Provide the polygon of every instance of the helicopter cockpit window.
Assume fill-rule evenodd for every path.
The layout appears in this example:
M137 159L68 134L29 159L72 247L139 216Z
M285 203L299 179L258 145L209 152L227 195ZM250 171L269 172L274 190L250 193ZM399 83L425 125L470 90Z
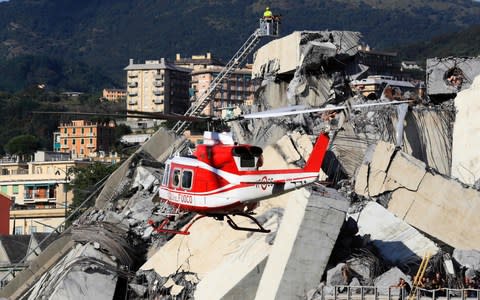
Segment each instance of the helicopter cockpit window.
M173 173L173 186L178 187L180 183L180 179L181 171L180 169L175 169Z
M262 149L254 146L249 148L245 147L237 147L232 149L232 152L233 156L238 157L240 158L240 162L239 167L242 168L252 168L256 167L256 163L258 159L258 158L262 153Z
M163 186L167 186L168 184L168 179L170 176L170 164L167 164L165 168L164 175L163 174L162 184Z
M191 189L192 186L193 172L189 170L185 170L183 171L182 180L182 188L187 189Z

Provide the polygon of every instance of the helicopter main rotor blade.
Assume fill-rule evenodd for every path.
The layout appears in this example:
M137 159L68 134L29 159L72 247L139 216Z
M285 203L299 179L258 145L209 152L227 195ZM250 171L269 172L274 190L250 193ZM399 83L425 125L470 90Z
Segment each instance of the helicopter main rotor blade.
M319 112L331 111L347 109L346 105L340 106L331 107L315 108L305 109L304 107L296 105L298 106L294 106L280 109L270 110L262 112L253 113L241 116L244 119L269 118L274 117L285 116L308 113ZM352 105L351 108L358 108L378 106L391 105L395 105L405 103L411 103L411 100L407 100L403 101L396 101L377 103L366 103L362 104Z

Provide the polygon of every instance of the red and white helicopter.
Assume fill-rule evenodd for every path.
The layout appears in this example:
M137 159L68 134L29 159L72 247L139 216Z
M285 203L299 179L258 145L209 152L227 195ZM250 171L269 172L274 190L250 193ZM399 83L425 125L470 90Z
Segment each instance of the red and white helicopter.
M204 132L204 143L197 146L193 156L176 156L166 161L164 176L159 189L160 199L178 210L198 213L200 216L195 219L182 231L169 230L165 228L169 221L168 217L155 229L159 232L167 232L179 234L188 234L188 230L194 222L203 217L213 217L218 220L226 218L228 223L233 229L258 232L269 232L251 215L261 200L267 199L310 184L318 180L320 170L329 142L328 135L323 133L319 135L308 160L303 169L259 170L263 163L262 149L256 146L234 143L232 137L226 133ZM230 216L242 216L251 219L258 227L252 228L239 227Z
M166 161L163 179L159 187L159 199L178 211L199 213L199 216L192 221L181 231L165 228L170 221L167 217L159 224L155 224L152 220L148 220L157 232L180 234L189 234L188 229L199 219L205 217L212 217L218 220L227 219L227 223L235 230L240 230L258 232L268 232L253 215L255 209L261 201L305 186L318 180L323 160L329 144L329 136L325 133L321 133L317 138L309 158L303 169L260 170L263 163L262 148L255 146L235 143L230 135L213 132L205 132L204 137L205 144L197 145L195 152L190 156L174 156ZM342 110L345 106L330 108L307 109L298 106L290 108L248 115L243 118L273 117L303 113ZM250 219L258 226L255 228L239 227L230 216L242 216ZM406 103L411 101L396 101L392 102L354 105L353 108Z

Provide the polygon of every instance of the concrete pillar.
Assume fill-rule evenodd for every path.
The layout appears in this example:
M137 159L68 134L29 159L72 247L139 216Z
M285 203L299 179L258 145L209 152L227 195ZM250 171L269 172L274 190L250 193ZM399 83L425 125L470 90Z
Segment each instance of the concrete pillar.
M292 198L287 207L283 220L259 285L255 299L303 299L309 290L317 287L324 271L341 228L344 221L349 202L333 189L322 188L322 191L314 191L309 195L305 189L306 197Z

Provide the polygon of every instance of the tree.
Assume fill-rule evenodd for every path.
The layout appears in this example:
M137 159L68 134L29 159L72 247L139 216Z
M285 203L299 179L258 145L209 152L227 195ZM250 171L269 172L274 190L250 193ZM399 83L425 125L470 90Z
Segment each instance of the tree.
M31 135L20 135L10 139L4 147L5 151L11 155L26 156L31 155L38 149L39 145L39 141L35 136Z
M94 186L107 176L109 176L118 166L118 164L108 164L97 162L94 163L85 167L74 167L71 171L73 174L74 178L69 185L69 189L73 189L73 198L72 203L69 208L69 214L83 203L98 186ZM95 197L92 197L80 210L73 219L76 219L84 211L95 204Z

